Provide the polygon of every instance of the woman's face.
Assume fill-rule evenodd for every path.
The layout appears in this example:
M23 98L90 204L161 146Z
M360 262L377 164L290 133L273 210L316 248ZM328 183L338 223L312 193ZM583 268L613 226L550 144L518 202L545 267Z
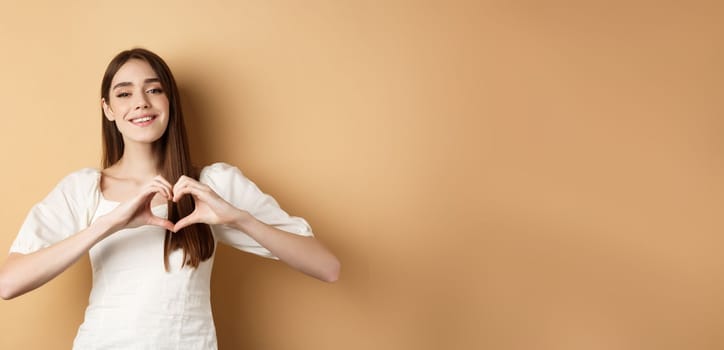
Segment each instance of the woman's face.
M107 119L114 121L123 138L126 145L130 143L151 143L159 139L163 134L168 124L169 106L168 98L156 73L146 61L137 59L130 59L120 68L112 79L108 101L102 100L103 109Z

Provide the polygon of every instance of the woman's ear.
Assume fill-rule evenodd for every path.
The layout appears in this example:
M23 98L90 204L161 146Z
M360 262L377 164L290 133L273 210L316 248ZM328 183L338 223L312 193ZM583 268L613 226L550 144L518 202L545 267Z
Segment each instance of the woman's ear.
M114 121L115 118L114 117L113 112L111 108L106 102L104 98L102 98L101 101L102 108L104 112L104 114L109 121Z

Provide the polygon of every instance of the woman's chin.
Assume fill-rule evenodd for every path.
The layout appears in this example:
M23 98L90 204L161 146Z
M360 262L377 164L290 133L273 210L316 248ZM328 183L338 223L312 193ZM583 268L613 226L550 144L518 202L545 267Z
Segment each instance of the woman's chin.
M140 145L150 145L157 141L161 138L162 134L160 135L142 135L131 137L124 137L124 143L126 146L131 144Z

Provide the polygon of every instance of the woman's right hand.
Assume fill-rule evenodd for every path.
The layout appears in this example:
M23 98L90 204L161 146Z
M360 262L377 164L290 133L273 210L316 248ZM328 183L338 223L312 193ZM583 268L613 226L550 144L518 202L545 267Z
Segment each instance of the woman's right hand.
M0 299L10 299L34 289L44 284L65 270L87 252L96 243L114 232L126 228L131 228L146 225L156 225L172 230L174 226L170 221L156 216L152 213L151 208L152 199L157 193L171 201L172 186L162 176L157 176L142 188L140 192L130 200L120 204L111 212L100 217L90 226L58 242L29 254L11 253L5 262L0 267Z
M107 220L111 226L109 234L122 229L139 227L145 225L155 225L172 231L175 225L168 220L157 216L152 213L152 200L157 193L161 195L168 200L172 200L172 187L168 181L159 175L155 177L152 181L145 185L139 193L131 199L118 205L115 209L101 217L103 220Z

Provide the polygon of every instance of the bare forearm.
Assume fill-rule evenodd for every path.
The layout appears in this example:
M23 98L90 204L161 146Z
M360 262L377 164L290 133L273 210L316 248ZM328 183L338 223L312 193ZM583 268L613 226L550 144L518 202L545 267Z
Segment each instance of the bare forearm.
M71 266L95 244L104 238L111 231L111 226L105 220L99 220L87 228L53 245L30 254L11 253L0 269L0 296L4 299L10 299L26 293L39 287L51 280Z
M231 226L247 234L281 260L293 268L318 279L328 282L335 282L338 278L340 267L340 263L336 257L317 240L313 237L305 237L283 231L258 220L246 212L241 211L238 217Z

